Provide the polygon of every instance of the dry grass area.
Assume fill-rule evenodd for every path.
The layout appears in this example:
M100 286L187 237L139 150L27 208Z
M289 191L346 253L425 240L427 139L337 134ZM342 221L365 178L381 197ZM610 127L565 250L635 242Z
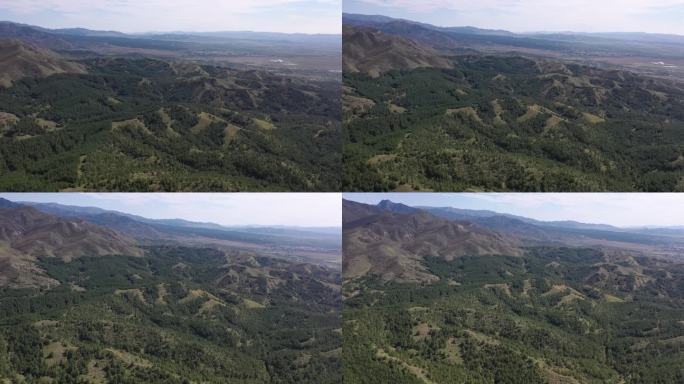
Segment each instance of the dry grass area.
M433 328L427 323L421 323L413 327L412 332L412 337L414 341L420 341L424 340L428 338L431 330Z
M102 368L105 363L101 360L91 360L88 364L87 370L87 374L84 379L91 384L103 384L107 383L106 374L103 368Z
M507 284L485 284L484 287L486 289L490 289L499 290L506 294L508 297L512 296L510 286Z
M389 106L389 110L393 113L402 114L406 112L407 110L406 108L390 103Z
M549 368L543 368L543 372L547 379L549 384L581 384L578 380L574 378L569 376L565 376Z
M527 112L516 120L520 123L528 121L534 118L541 113L544 109L542 106L538 105L530 105L532 106L528 106Z
M166 288L166 284L163 283L157 284L158 296L155 301L155 303L159 305L165 305L167 304L166 297L168 296L168 292Z
M127 289L125 290L117 290L113 293L117 296L124 297L130 300L136 300L142 303L147 305L143 292L141 289Z
M388 361L393 361L401 365L409 372L427 384L437 384L428 378L426 372L421 368L410 364L396 357L390 355L382 349L378 349L376 353L376 357Z
M594 115L590 113L584 112L582 114L582 118L586 123L593 124L597 124L605 122L605 119L599 116Z
M49 367L60 364L66 360L65 355L68 349L67 347L60 342L53 342L43 347L42 354L43 352L43 359L45 360L45 364Z
M367 161L368 166L369 165L377 165L382 163L394 161L397 157L398 156L394 154L388 155L384 154L382 155L378 155L374 156Z
M497 98L491 102L491 104L495 114L494 123L496 125L506 125L506 123L501 117L501 116L504 112L504 110L501 106Z
M474 339L475 341L483 343L494 346L498 345L501 343L499 341L489 336L479 332L471 330L466 330L466 332L470 338Z
M224 133L224 145L226 145L233 141L233 140L237 135L242 128L232 124L228 124L225 128Z
M298 357L296 358L294 362L296 366L302 367L308 365L312 357L312 355L308 353L303 353Z
M211 299L217 301L221 301L219 298L210 293L203 290L198 289L196 290L190 290L186 296L179 301L179 303L183 304L201 298L206 298Z
M112 130L115 131L120 130L126 128L132 128L140 130L149 135L153 134L141 119L137 118L116 122L112 122Z
M557 127L560 123L564 121L563 119L555 115L554 115L547 119L547 120L545 124L545 131L548 131L552 129Z
M53 320L42 320L35 322L33 325L38 328L44 328L55 327L59 325L59 321Z
M2 112L0 112L0 128L8 128L6 127L12 126L19 122L19 118L15 115L10 113Z
M529 292L532 288L531 281L528 279L527 279L523 281L522 296L527 297L529 297Z
M255 301L249 299L243 298L243 302L244 306L250 309L261 309L266 307L265 305Z
M133 365L140 368L150 368L153 366L151 362L143 358L124 351L119 350L112 348L105 349L112 354L114 358L128 365Z
M88 291L86 289L78 285L73 282L70 282L70 287L71 291L76 292L80 292L80 293Z
M375 106L375 102L371 99L354 96L347 94L343 94L342 101L343 99L343 112L350 112L354 114L358 114L366 112Z
M621 298L610 294L604 293L603 296L606 301L612 303L620 302L624 302L625 301Z
M226 121L214 115L204 112L200 112L197 116L198 120L199 120L197 124L191 128L191 132L196 133L201 132L214 123L224 123Z
M199 314L207 314L212 312L218 308L221 307L225 307L225 304L219 301L212 299L208 299L208 300L204 302L201 306L199 310Z
M445 347L443 351L446 356L448 363L458 365L463 364L463 360L460 349L461 340L457 338L449 338L446 343Z
M457 115L465 118L469 118L481 124L485 124L484 123L477 112L473 107L462 107L464 108L451 109L447 109L446 114L450 116Z
M258 128L265 130L273 130L277 128L274 124L266 120L256 118L252 118L253 121Z

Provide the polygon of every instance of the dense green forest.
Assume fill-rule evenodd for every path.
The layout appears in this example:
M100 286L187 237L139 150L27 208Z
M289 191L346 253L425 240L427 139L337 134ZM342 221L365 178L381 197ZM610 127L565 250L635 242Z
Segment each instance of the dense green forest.
M340 83L283 76L256 70L247 71L186 63L173 63L149 59L92 59L81 61L88 69L88 74L62 74L40 79L24 78L9 88L0 89L0 189L8 191L106 190L111 191L209 191L268 190L279 191L340 190Z
M213 249L173 247L149 247L144 257L109 256L105 257L83 257L67 263L51 258L40 259L40 266L62 284L48 290L24 290L2 289L0 295L0 382L21 383L341 383L339 273L310 265L299 265L275 259L240 253L226 255Z
M374 78L362 73L344 73L343 115L344 165L343 185L345 190L375 191L406 190L463 191L684 191L684 88L672 81L646 77L623 71L602 70L574 64L562 64L515 57L453 56L454 69L419 69L387 72Z
M345 283L343 318L343 357L345 382L350 384L371 383L508 383L627 383L684 383L684 268L681 264L645 257L610 254L594 249L540 247L529 249L524 257L490 256L464 257L449 261L436 257L426 259L425 264L430 272L440 277L440 282L417 284L383 282L380 278L366 277Z

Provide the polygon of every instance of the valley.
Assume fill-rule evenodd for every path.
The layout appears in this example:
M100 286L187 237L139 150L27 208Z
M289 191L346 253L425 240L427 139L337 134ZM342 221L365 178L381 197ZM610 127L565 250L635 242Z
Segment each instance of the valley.
M328 191L338 190L340 161L339 63L335 65L335 36L276 36L257 34L198 37L189 35L169 36L130 36L111 32L47 30L37 27L3 22L0 26L0 67L3 71L0 90L0 185L4 191Z
M684 313L684 260L681 255L684 233L676 229L621 228L567 221L547 222L494 212L431 206L414 207L388 201L370 205L344 200L343 303L343 356L345 380L351 383L393 382L400 383L677 383L684 378L681 338Z

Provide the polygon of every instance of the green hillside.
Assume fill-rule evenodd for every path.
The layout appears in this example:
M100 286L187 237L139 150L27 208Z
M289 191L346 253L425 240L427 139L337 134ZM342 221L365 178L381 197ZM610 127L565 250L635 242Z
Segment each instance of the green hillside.
M0 189L7 191L101 190L112 191L214 191L263 190L283 191L338 190L340 161L339 108L339 83L284 76L257 70L236 70L220 67L146 59L90 59L79 62L87 69L87 74L61 74L43 78L24 78L8 88L0 89Z
M676 83L623 71L598 69L574 64L565 64L516 57L461 56L453 58L455 69L417 69L405 71L391 71L374 78L362 73L344 73L344 190L378 191L408 190L463 191L678 191L684 188L684 88Z
M52 258L41 259L38 264L61 285L47 290L2 288L0 293L0 382L25 383L341 383L339 319L339 273L310 265L291 263L241 252L225 253L211 249L172 247L147 247L144 257L109 256L101 257L82 257L68 263Z
M648 257L634 257L600 250L544 247L529 249L524 257L491 256L464 257L450 261L437 257L426 258L424 263L440 280L434 283L391 283L369 276L345 283L343 360L346 383L352 384L381 382L427 384L460 383L681 383L684 379L682 334L684 330L684 270L681 265Z

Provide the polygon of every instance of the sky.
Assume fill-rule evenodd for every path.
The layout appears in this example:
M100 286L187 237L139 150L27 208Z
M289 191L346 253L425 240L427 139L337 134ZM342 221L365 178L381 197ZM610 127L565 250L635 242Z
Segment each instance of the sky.
M684 194L626 193L615 194L611 193L492 193L404 193L370 194L344 193L343 198L368 204L375 204L385 199L412 206L450 207L477 210L486 210L517 215L544 221L556 221L571 220L593 224L606 224L622 227L649 226L684 226Z
M154 219L173 219L177 218L200 222L210 222L228 226L271 225L279 225L303 227L340 227L342 218L341 213L341 194L332 193L151 193L0 193L0 197L12 201L55 203L85 207L95 207L132 214Z
M182 31L193 32L230 31L245 31L300 33L341 33L341 14L342 0L0 0L0 19L50 28L61 28L80 27L99 30L113 30L128 33Z
M343 10L348 13L377 14L424 22L440 26L472 26L490 29L503 29L515 32L563 31L588 32L646 32L684 35L684 0L493 0L344 0Z

